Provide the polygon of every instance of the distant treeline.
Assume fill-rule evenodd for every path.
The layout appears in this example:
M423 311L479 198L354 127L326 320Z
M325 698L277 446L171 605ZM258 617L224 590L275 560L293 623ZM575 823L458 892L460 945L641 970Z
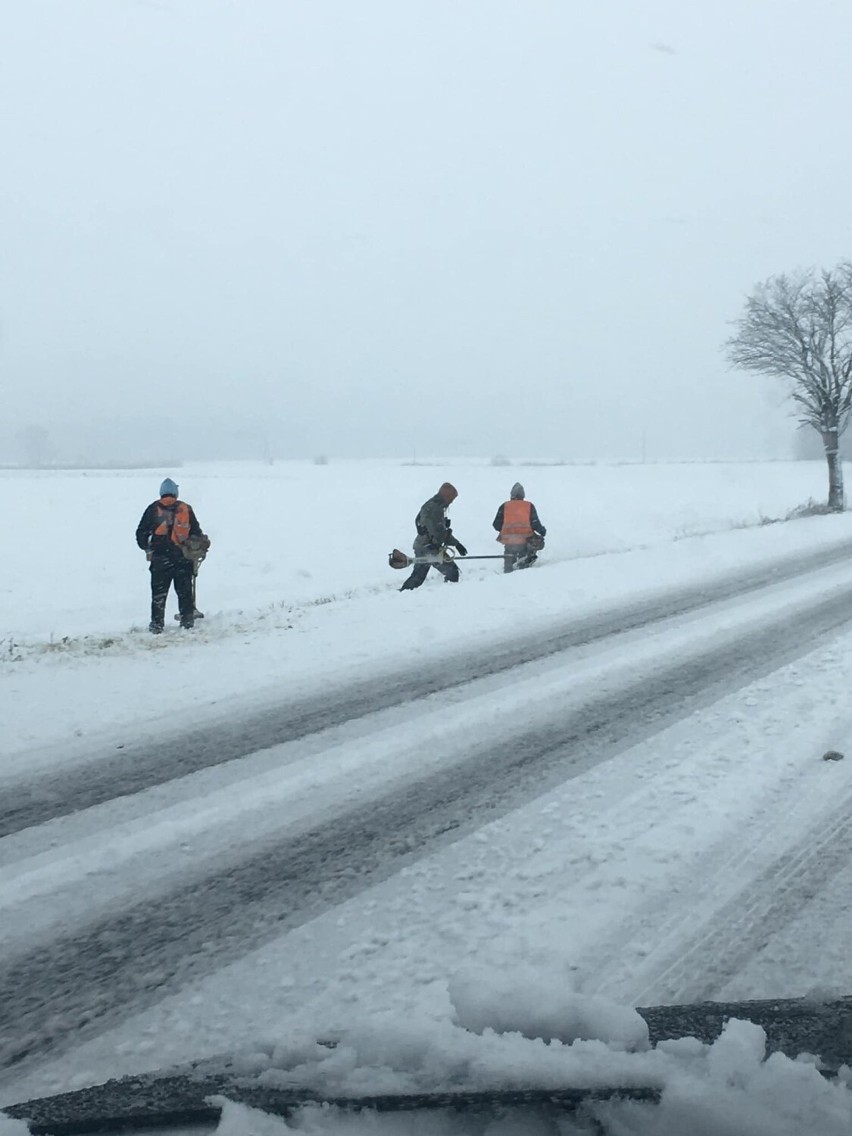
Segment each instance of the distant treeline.
M171 458L166 458L160 461L141 460L137 461L118 460L114 461L60 461L44 463L0 462L0 468L7 469L35 471L75 471L98 470L145 470L149 469L166 470L174 470L182 467L184 462Z

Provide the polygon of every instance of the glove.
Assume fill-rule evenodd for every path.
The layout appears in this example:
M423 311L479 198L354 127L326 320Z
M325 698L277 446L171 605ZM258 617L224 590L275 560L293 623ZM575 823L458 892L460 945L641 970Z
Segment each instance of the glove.
M460 556L465 557L468 553L466 548L460 541L456 540L455 542L455 546Z

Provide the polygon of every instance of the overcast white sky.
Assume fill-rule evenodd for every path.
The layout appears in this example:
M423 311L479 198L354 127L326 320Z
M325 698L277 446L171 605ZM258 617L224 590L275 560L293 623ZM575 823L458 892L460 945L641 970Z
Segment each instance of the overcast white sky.
M205 456L268 445L281 456L460 454L602 458L709 457L786 455L791 436L779 386L728 371L720 346L755 281L801 265L831 265L850 253L852 5L846 0L28 0L4 6L0 44L0 388L6 439L33 421L81 446Z

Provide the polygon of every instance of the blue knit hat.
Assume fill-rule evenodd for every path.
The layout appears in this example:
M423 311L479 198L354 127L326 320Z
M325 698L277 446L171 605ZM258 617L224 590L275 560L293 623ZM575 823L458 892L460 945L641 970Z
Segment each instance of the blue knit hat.
M165 478L160 487L160 497L168 495L177 497L179 486L170 478Z

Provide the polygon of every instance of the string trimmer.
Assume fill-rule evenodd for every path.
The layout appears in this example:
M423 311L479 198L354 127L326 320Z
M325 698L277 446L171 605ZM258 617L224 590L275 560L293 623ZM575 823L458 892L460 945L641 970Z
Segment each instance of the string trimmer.
M396 569L404 569L417 564L438 564L445 563L457 559L450 549L445 549L433 554L410 557L395 547L389 555L388 560L390 567ZM503 554L497 555L479 555L458 557L463 560L498 559L503 560Z
M205 558L210 547L211 541L205 534L190 536L180 545L183 555L192 561L192 587L193 619L204 619L204 614L197 609L196 600L196 582L200 564ZM180 620L180 613L175 613L174 620Z

